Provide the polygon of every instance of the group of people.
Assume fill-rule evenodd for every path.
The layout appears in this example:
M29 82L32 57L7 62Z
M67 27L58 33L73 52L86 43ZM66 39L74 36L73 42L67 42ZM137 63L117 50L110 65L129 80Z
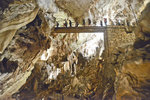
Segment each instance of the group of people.
M69 23L66 19L63 24L63 26L67 28L68 27L72 27L72 22L73 21L69 20ZM108 25L108 23L107 18L104 18L104 20L100 20L100 26L103 26L101 27L106 26ZM113 25L120 25L118 26L122 25L125 25L125 21L123 22L116 20L116 24L113 23L115 22L110 23ZM91 20L91 19L88 18L87 21L89 27L92 23ZM85 26L86 26L86 22L84 18L82 21L82 25ZM75 21L75 27L78 27L79 25L78 21ZM130 26L130 24L128 20L126 20L126 25L129 26ZM57 21L56 23L56 27L58 28L59 27L59 23Z
M120 25L124 26L125 25L130 26L130 22L128 20L122 21L124 20L120 21L122 20L116 20L115 23L112 21L111 20L111 25L115 25L122 26Z
M72 27L72 22L73 21L69 20L69 24L67 20L65 20L63 24L64 27ZM87 22L88 20L88 26L92 24L91 18L90 20L88 17ZM85 26L86 26L86 22L84 18L82 21L82 25ZM79 26L79 22L77 21L75 21L75 27L78 27ZM105 17L104 20L105 25L107 25L107 19ZM59 23L57 21L56 23L56 27L58 28L59 27ZM100 25L103 26L103 22L101 21L100 20Z

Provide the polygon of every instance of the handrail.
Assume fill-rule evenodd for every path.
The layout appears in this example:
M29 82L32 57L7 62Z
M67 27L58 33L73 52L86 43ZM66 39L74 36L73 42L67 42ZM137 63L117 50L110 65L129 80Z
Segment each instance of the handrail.
M127 30L128 32L127 27L129 26L80 26L78 27L55 27L55 29L51 32L54 33L86 33L101 32L105 32L105 30L110 29L125 29L125 30L128 34ZM130 29L133 29L129 31L132 31L134 28L134 26L130 26L129 25Z

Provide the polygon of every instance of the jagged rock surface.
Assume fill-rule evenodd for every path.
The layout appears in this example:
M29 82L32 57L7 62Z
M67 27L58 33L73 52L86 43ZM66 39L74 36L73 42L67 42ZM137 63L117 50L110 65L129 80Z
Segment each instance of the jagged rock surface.
M148 100L150 96L149 91L150 91L149 88L149 76L150 64L149 59L150 55L149 47L150 45L148 41L149 41L149 36L145 34L149 34L150 31L147 31L150 29L146 26L149 25L150 20L146 18L149 17L149 13L150 7L148 3L147 6L143 12L140 14L142 14L140 19L138 27L135 30L135 34L141 34L139 35L136 35L136 40L133 47L133 45L132 45L115 49L110 58L110 59L107 60L106 64L104 64L104 69L106 65L110 67L106 67L105 71L109 72L110 71L114 72L111 74L116 76L110 76L105 74L107 80L112 79L113 79L114 82L110 81L109 83L111 84L110 86L114 87L115 92L116 93L112 96L117 100L142 100ZM108 95L109 92L106 92L106 95ZM146 21L146 23L143 23L143 21ZM106 96L106 98L109 97L109 96ZM139 30L142 29L144 30ZM142 37L140 36L141 35L142 35Z
M0 93L1 99L10 99L9 97L14 93L25 83L27 78L30 76L31 72L34 67L34 65L36 62L41 56L44 50L45 50L50 47L50 41L49 37L46 37L45 34L40 31L41 29L42 31L42 24L44 24L44 23L38 15L33 22L25 26L18 30L16 34L13 38L11 42L7 48L0 57L1 60L0 65L0 71L2 75L0 76L4 78L1 79Z
M63 73L63 71L58 75L56 80L48 80L47 70L46 69L48 62L47 63L43 63L41 62L36 64L32 74L29 78L26 84L21 88L19 93L13 95L15 95L19 94L19 95L15 97L21 99L19 100L28 99L35 99L46 98L44 99L53 98L57 98L61 99L63 95L65 99L66 98L72 98L72 100L79 99L85 99L83 98L90 99L95 99L93 98L99 99L101 98L100 94L102 94L102 87L101 82L102 84L101 69L102 65L101 64L96 58L94 58L91 60L90 61L79 54L78 56L79 62L76 66L77 66L77 71L75 76L71 76L69 71L65 72L65 70ZM57 65L57 68L61 68L62 70L62 64L61 66L60 62L58 66L57 62L53 61L54 64ZM82 62L84 61L85 63Z
M3 52L10 42L18 29L32 21L33 21L36 16L39 9L39 8L36 7L36 4L34 0L30 1L17 2L13 1L13 2L12 4L10 0L9 2L2 0L1 3L2 7L1 5L1 14L0 14L1 16L0 21L1 19L0 24L1 24L0 29L0 45L1 45L0 49L0 53L4 53ZM10 2L11 3L10 4L8 3Z
M146 27L149 26L150 22L148 18L149 17L150 17L149 13L150 11L150 3L148 3L146 7L142 13L142 17L141 15L139 22L139 26L137 28L138 30L141 29L140 31L136 31L136 34L141 34L145 37L147 38L145 39L142 38L138 35L137 36L137 41L135 42L133 50L129 51L127 55L128 58L125 59L128 61L124 61L120 73L119 72L117 76L116 87L116 97L118 100L121 99L139 99L148 100L150 96L149 91L150 91L149 87L150 85L149 81L150 77L149 76L150 64L149 60L150 55L150 51L149 50L150 46L149 42L146 42L150 39L148 34L150 33L150 27Z
M53 28L55 20L54 13L56 13L58 9L55 4L53 0L50 3L50 0L38 0L36 5L35 1L24 0L26 1L10 1L0 0L0 13L1 25L0 30L0 50L2 54L0 56L0 78L0 99L6 100L11 99L10 96L14 93L20 90L19 93L14 94L13 97L23 99L24 95L28 98L37 99L44 97L48 99L50 93L56 92L57 93L62 93L67 96L70 96L82 99L83 98L108 100L113 98L118 100L123 99L127 100L136 99L142 99L146 100L149 99L149 57L149 35L150 31L149 26L149 11L149 3L146 9L142 13L139 21L137 22L139 23L135 32L137 39L133 46L121 47L117 49L114 49L113 56L104 59L103 66L99 66L97 59L88 62L87 59L79 58L79 66L77 70L77 75L73 77L69 74L65 73L58 75L58 80L47 81L48 75L46 72L46 63L54 63L57 68L62 68L61 62L66 61L67 55L74 51L80 45L84 43L76 44L78 39L78 34L73 34L69 35L65 34L50 34L52 28ZM106 0L105 1L89 0L85 2L81 1L66 0L62 1L56 0L56 4L71 16L75 18L83 19L87 15L93 20L102 20L103 17L106 17L114 19L120 18L132 20L134 19L132 11L128 9L129 3L134 4L133 8L138 8L134 11L137 17L138 10L146 6L144 2L148 2L150 0L144 0L142 1L136 0L137 2L132 0L128 3L124 0L118 1ZM43 62L39 60L39 59L44 51L47 62ZM50 43L52 51L50 55L46 51L49 47ZM28 95L26 91L30 92L34 96ZM127 15L127 17L122 15L121 16L122 12ZM33 22L29 24L35 17L37 18ZM82 10L79 6L83 3ZM103 11L99 11L99 8L103 8ZM35 68L31 75L31 72L34 67L35 64ZM52 4L51 8L49 8L49 4ZM39 12L38 4L41 9ZM125 5L120 4L123 1ZM24 83L24 86L20 89L20 88ZM103 16L101 18L98 14ZM17 34L14 36L15 32ZM48 55L50 57L48 60ZM79 53L76 54L79 56ZM28 79L26 83L27 77ZM121 10L117 9L120 8Z

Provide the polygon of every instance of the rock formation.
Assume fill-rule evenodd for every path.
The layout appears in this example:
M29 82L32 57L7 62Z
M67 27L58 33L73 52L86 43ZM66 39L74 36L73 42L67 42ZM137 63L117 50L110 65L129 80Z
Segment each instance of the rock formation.
M0 32L1 36L0 37L1 37L0 41L1 39L0 45L1 43L0 52L1 53L3 53L4 50L8 45L12 39L18 29L32 21L33 21L36 16L39 9L36 6L35 2L31 1L17 2L13 4L13 3L8 6L8 8L4 8L3 6L8 2L3 0L1 2L2 7L3 11L1 15L1 20L0 25L1 23ZM10 0L8 3L11 2Z
M10 95L12 95L12 93L14 93L23 85L30 74L32 69L34 68L34 64L42 54L42 52L46 49L50 47L50 40L49 38L45 36L46 35L40 31L42 30L46 30L41 27L43 26L45 22L38 16L37 15L39 9L37 6L35 1L15 1L11 3L10 3L8 7L9 8L2 8L3 13L1 23L1 35L0 40L1 38L1 53L2 53L0 58L1 60L0 65L1 79L1 83L0 90L1 99L9 99ZM4 4L10 2L3 1L2 0L2 4L4 2ZM31 23L29 22L34 21Z
M38 100L42 99L47 100L52 99L69 100L76 99L103 100L150 100L150 73L149 75L150 67L150 37L150 1L148 0L94 0L1 0L0 3L0 57L0 100L10 100L14 99L19 100ZM133 25L134 31L127 34L127 31L118 26L121 29L115 29L115 26L111 29L107 29L107 37L104 35L105 49L100 58L103 47L103 40L101 40L100 36L93 33L84 34L82 33L51 33L55 27L56 21L60 21L61 25L59 26L63 26L64 21L73 21L73 26L75 21L78 21L80 27L83 19L87 21L88 17L92 21L91 25L99 25L99 21L107 17L109 24L107 25L116 25L117 21L121 21L123 25L127 25L127 20ZM126 26L125 28L131 28Z
M116 99L122 99L135 100L139 99L148 100L149 98L149 84L150 84L148 80L149 80L149 66L150 68L149 59L149 38L148 34L150 33L149 28L150 21L149 21L148 17L150 17L149 13L150 9L150 4L148 3L146 7L141 14L142 14L140 18L138 26L135 32L135 34L139 34L141 35L136 35L137 40L135 41L134 46L135 47L131 47L127 48L128 52L126 52L126 55L124 59L125 59L122 63L116 78ZM144 36L144 40L143 38Z

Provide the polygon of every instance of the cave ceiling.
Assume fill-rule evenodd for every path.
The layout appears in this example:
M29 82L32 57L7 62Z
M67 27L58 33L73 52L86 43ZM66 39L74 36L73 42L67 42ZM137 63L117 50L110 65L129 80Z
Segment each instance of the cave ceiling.
M150 0L0 0L0 100L12 100L12 93L15 98L23 100L28 96L29 98L32 93L35 95L31 98L46 98L49 93L56 92L63 93L67 96L71 96L77 98L82 98L88 99L95 98L99 100L108 100L115 97L119 100L129 98L133 98L129 100L148 100L150 96L150 78L149 74L150 66L149 62L150 58L150 19ZM79 21L80 26L83 19L87 20L89 17L93 26L99 25L100 20L108 19L108 25L111 25L119 20L123 21L127 20L136 27L132 34L128 34L123 30L109 30L108 32L112 36L108 36L110 40L108 41L111 47L110 51L111 56L105 56L108 51L104 50L103 55L104 60L100 59L99 54L104 48L103 39L106 38L102 35L98 34L67 33L51 33L56 26L56 21L58 21L62 27L65 20L71 20L72 22ZM76 70L72 66L72 58L78 61ZM69 70L69 74L65 71L60 72L60 70L65 70ZM119 41L126 41L124 45ZM56 77L51 77L54 72ZM78 59L73 55L79 56ZM54 67L54 69L50 68ZM53 79L55 80L48 80Z

